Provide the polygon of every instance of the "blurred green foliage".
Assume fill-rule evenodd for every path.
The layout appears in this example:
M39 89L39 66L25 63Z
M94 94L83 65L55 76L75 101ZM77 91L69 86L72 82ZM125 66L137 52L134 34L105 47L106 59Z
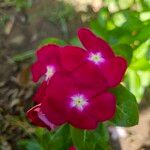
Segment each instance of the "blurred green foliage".
M11 6L15 7L17 11L20 11L22 9L31 7L32 5L33 0L5 0L1 3L0 4L4 7L11 7Z
M125 84L136 97L139 103L142 98L144 91L145 87L149 85L150 83L150 59L149 61L150 55L150 38L149 40L150 34L150 1L142 0L131 1L129 0L125 1L119 0L106 0L107 7L103 7L98 13L97 18L93 20L90 22L90 26L94 32L98 35L102 37L110 43L116 53L116 54L120 55L124 57L128 60L128 63L129 67L127 71L124 84ZM113 12L110 11L110 6L112 6L113 4L116 10Z

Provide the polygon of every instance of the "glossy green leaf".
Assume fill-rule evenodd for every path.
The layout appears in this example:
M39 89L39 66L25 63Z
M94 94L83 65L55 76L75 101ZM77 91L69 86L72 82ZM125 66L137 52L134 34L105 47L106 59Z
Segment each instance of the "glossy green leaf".
M115 125L120 126L128 127L133 126L137 124L138 124L139 116L138 111L138 107L135 96L131 93L128 89L121 85L117 86L116 88L112 89L112 92L116 97L117 104L116 111L114 118L111 120Z

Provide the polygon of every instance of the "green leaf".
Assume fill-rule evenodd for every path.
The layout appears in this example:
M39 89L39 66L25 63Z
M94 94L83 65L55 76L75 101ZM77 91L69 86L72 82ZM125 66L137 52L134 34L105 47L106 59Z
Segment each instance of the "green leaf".
M118 0L118 3L121 9L126 9L133 5L134 1L135 0Z
M90 27L92 30L92 32L93 30L95 34L98 34L96 35L103 37L106 41L108 38L108 33L106 29L100 26L98 20L94 20L90 22Z
M75 46L79 46L82 47L82 46L78 38L76 36L74 39L73 37L70 41L70 44Z
M124 44L119 44L121 45L114 45L113 48L114 52L118 55L124 57L128 62L129 65L130 63L132 58L133 52L132 48L128 45Z
M107 126L103 123L102 125L102 122L96 130L95 129L95 134L99 134L98 135L96 138L97 139L96 148L94 149L99 150L110 150L109 141L109 134Z
M150 23L146 25L143 24L141 29L135 37L134 39L139 41L142 42L147 41L145 40L149 39L150 31ZM141 24L140 25L141 27Z
M72 127L73 126L70 126L70 130L73 143L77 149L78 150L85 150L85 138L86 134L85 136L86 132L86 131Z
M133 126L137 124L138 124L139 116L138 111L138 107L135 96L131 93L128 89L121 85L117 86L116 88L112 89L112 93L116 96L117 104L116 114L115 115L113 119L111 120L115 125L120 126L128 127Z
M45 38L47 39L43 39L40 44L41 45L52 44L65 45L66 43L62 40L55 38Z
M25 150L43 150L43 149L39 143L38 142L31 139L29 140L22 140L17 143L18 147L20 148L18 149Z
M150 70L150 63L147 59L143 58L139 59L136 59L131 63L130 68L134 70L138 70L145 71Z
M73 143L77 149L78 150L95 150L97 146L98 147L102 149L100 150L106 150L107 147L107 150L109 150L108 142L109 140L109 134L107 129L105 125L101 123L95 130L83 130L72 127L70 127L72 140L73 140Z
M142 87L140 77L136 71L129 69L128 68L128 73L127 74L129 81L129 86L130 90L135 96L137 100L137 102L140 102L143 94L143 90L144 91Z
M141 82L142 87L146 87L150 85L150 71L146 71L142 72L139 72L139 74Z
M101 8L98 14L98 19L97 17L98 21L98 22L101 27L105 27L106 26L110 13L109 15L109 11L107 7L102 7L104 8Z
M126 19L126 21L122 26L123 28L131 31L132 33L133 30L133 26L135 31L136 30L137 30L141 28L141 25L142 23L139 18L139 13L137 11L125 10L123 11L122 12Z
M144 42L135 49L133 54L134 56L134 57L138 58L138 59L143 57L147 57L149 54L148 55L150 44L150 39Z
M43 149L43 150L47 150L49 146L51 143L51 137L53 134L53 133L48 131L47 129L41 128L37 128L35 132L36 138L38 142L41 146Z
M69 125L66 124L60 127L59 128L52 137L51 140L49 147L48 146L47 150L51 149L52 150L61 150L65 149L64 150L68 148L71 144L70 130Z

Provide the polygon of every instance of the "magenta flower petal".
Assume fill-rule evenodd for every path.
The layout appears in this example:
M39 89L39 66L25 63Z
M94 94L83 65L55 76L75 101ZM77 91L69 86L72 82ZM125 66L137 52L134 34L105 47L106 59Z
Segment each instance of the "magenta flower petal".
M41 104L39 104L33 107L29 110L28 109L27 116L31 122L35 125L42 127L45 127L49 129L50 131L50 129L54 129L56 126L52 123L50 122L46 116L41 110Z
M86 54L86 51L83 49L78 47L72 46L65 46L63 49L62 47L60 51L61 53L60 58L61 56L61 62L63 66L65 69L70 71L74 69L80 65L83 61L84 58Z
M107 82L104 77L103 77L101 72L99 68L91 63L92 62L88 62L81 65L80 66L80 67L73 72L74 81L78 84L78 86L84 89L91 89L89 90L96 92L94 93L98 92L101 92L107 89L108 87Z
M102 39L96 36L88 29L84 28L79 30L78 34L81 41L84 46L88 51L78 47L72 46L59 47L59 46L51 44L44 46L37 51L37 62L34 63L31 68L33 79L36 83L40 78L42 82L32 100L40 104L29 110L27 114L29 118L34 124L51 129L55 128L56 125L61 125L65 123L68 123L77 128L86 129L95 129L99 122L105 121L110 119L114 116L116 108L116 103L115 96L108 92L108 88L116 86L120 83L125 73L127 66L126 60L121 57L115 56L110 46Z
M116 100L114 95L108 92L104 92L106 93L103 93L92 98L91 102L91 106L90 109L89 114L93 114L93 116L97 118L100 122L112 119L113 115L114 116L116 108Z
M65 114L60 111L62 110L57 110L55 106L54 108L50 99L49 100L45 100L42 102L41 109L44 114L46 114L47 118L50 120L51 120L52 123L58 126L59 125L61 125L65 123L66 121L64 115Z
M59 60L59 52L60 54L59 49L60 47L54 44L50 44L46 45L38 49L36 53L37 55L38 61L47 62L52 61L50 62L55 62Z
M66 114L68 106L67 97L68 93L70 93L73 89L73 85L72 81L69 77L64 75L63 73L58 73L60 74L55 74L55 76L51 79L51 83L49 84L48 84L45 95L45 99L42 103L42 110L48 117L53 123L59 125L65 122L66 118Z
M32 79L35 83L36 82L40 79L42 75L44 75L46 71L46 67L41 63L39 62L35 62L31 67ZM44 67L43 68L43 66L44 66Z
M110 58L114 57L114 54L112 49L109 45L109 44L99 37L98 37L88 29L86 28L81 28L80 30L79 28L78 35L80 40L84 47L88 50L94 52L100 52L103 57L106 58Z
M123 78L124 75L127 68L127 63L125 59L121 57L115 57L115 58L104 60L106 61L99 66L99 67L102 73L107 80L108 83L110 87L112 87L116 86L120 83Z
M44 76L46 81L49 82L50 78L55 74L55 72L62 70L62 68L60 62L60 47L56 45L52 45L48 44L50 45L46 45L40 48L37 52L37 56L38 58L36 62L31 66L31 70L33 81L36 82L43 76Z
M35 101L37 103L41 103L45 96L45 94L47 86L47 82L43 82L38 88L34 96L32 97L33 101Z
M98 123L98 122L94 117L93 119L90 115L89 117L89 114L83 111L79 111L78 109L74 108L73 108L69 110L68 117L68 122L72 125L77 128L90 130L91 129L95 129L97 127Z
M55 75L52 79L46 90L46 95L45 99L42 103L42 110L47 116L54 124L59 125L65 121L69 123L78 128L87 129L93 129L97 127L97 123L98 123L97 119L93 119L91 115L91 118L87 112L86 114L86 106L88 103L88 99L94 95L91 94L97 94L93 92L90 91L94 90L93 91L96 89L89 89L89 87L82 88L77 86L76 85L75 80L66 74L61 73L63 74L58 73L60 74L55 74ZM87 106L90 107L90 106L91 105Z

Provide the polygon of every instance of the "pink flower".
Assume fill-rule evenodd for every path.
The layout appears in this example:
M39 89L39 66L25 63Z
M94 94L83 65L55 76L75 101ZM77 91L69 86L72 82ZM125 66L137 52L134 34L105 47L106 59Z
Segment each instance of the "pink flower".
M95 92L97 91L101 92L105 90L109 87L108 86L106 80L101 73L99 69L98 70L96 66L91 63L84 63L83 59L86 53L85 54L86 51L78 47L72 46L59 47L55 45L46 45L37 51L37 61L33 64L31 69L32 73L33 81L37 81L42 77L44 77L44 81L42 82L33 98L35 102L39 103L44 99L45 93L47 86L51 81L51 80L55 75L56 74L60 72L64 72L75 79L78 86L85 86L95 90ZM48 66L53 66L53 73L49 70ZM58 51L57 55L54 54L57 54L52 51L54 51ZM70 51L68 57L66 52L67 52ZM64 62L64 58L65 60L67 62ZM44 57L46 58L44 60L43 56Z
M27 115L33 124L50 129L54 128L65 123L68 123L77 128L86 129L95 129L99 123L110 119L114 116L116 105L115 97L112 93L108 92L108 88L116 86L120 83L125 73L127 67L127 63L125 59L114 54L111 48L105 41L100 38L96 36L88 29L84 28L81 28L78 33L79 38L86 50L75 46L67 46L61 47L53 44L44 46L37 51L37 60L31 67L33 80L36 82L43 77L43 82L42 82L33 98L38 104L27 112Z
M53 76L56 71L61 70L59 58L59 46L52 44L48 44L50 45L46 45L39 49L36 54L37 54L37 61L33 64L31 68L32 76L33 81L36 82L43 76L45 81L49 81L52 76Z
M77 128L86 129L95 129L97 126L99 122L105 121L111 119L114 115L116 106L115 97L110 93L106 91L101 92L100 90L93 88L81 86L77 85L76 81L73 77L69 76L64 73L58 73L60 74L55 74L55 75L51 80L51 82L47 87L45 95L46 95L44 100L42 101L41 108L42 111L52 123L56 125L60 125L64 123L68 123Z
M117 56L113 53L113 51L109 45L102 39L93 34L90 30L85 28L81 28L78 32L78 35L81 42L86 49L88 51L86 51L83 49L74 47L72 51L72 49L70 46L66 47L63 48L65 49L61 49L61 61L64 68L69 70L71 68L74 66L80 66L76 72L77 74L74 76L78 77L78 74L83 73L84 73L84 70L88 68L89 65L92 69L95 66L101 74L107 81L107 84L111 87L117 86L121 81L125 73L127 67L127 63L125 59L121 57ZM90 71L90 69L87 70Z

